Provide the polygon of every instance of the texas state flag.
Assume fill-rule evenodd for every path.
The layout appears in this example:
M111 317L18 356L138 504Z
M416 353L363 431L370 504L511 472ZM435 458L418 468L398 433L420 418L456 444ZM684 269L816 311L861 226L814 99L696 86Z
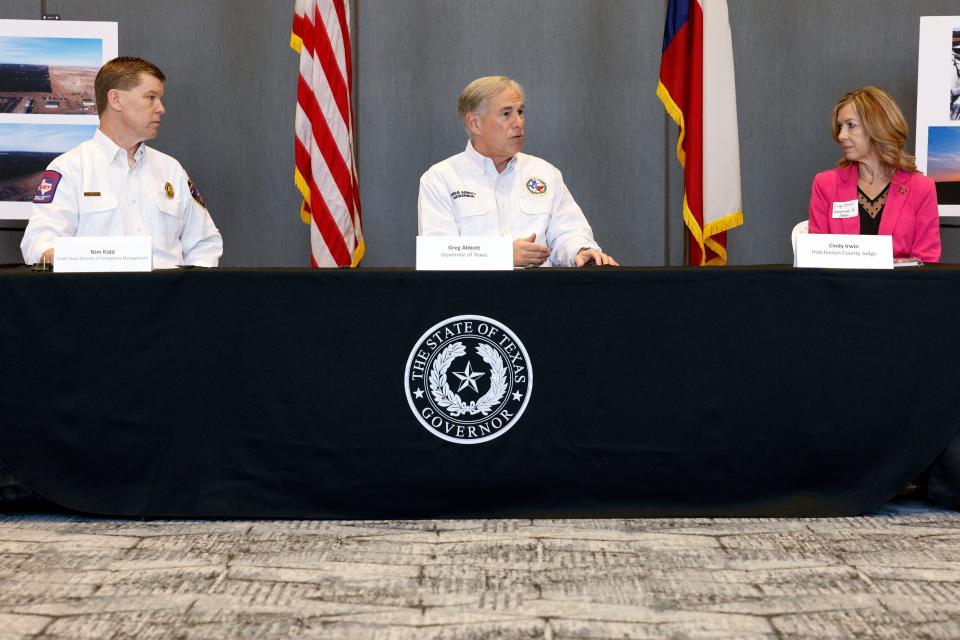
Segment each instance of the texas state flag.
M726 0L670 0L668 5L657 95L679 128L677 156L684 169L685 189L683 211L684 221L689 233L689 265L723 265L727 263L726 231L743 224L735 82L731 34Z

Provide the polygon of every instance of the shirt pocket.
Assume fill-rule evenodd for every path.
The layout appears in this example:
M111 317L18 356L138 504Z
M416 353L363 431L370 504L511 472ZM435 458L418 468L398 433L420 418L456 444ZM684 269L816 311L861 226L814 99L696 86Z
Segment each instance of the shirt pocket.
M180 198L165 198L155 200L155 208L153 226L154 235L163 240L159 243L155 243L155 246L169 246L178 242L182 227L182 203Z
M536 243L547 244L546 231L549 225L551 216L550 201L543 198L522 198L519 202L519 207L521 214L516 222L519 227L515 232L517 235L525 237L532 233L536 234Z
M475 198L460 198L454 202L454 214L460 235L497 235L496 229L489 229L491 218L489 209Z
M77 205L78 217L77 235L94 236L123 235L123 220L117 215L118 199L112 194L105 193L97 196L81 196Z
M549 215L550 211L550 201L543 198L521 198L519 204L520 208L523 213L529 215Z
M106 194L95 196L82 196L79 201L78 206L78 214L83 215L101 214L112 212L117 209L117 200L115 196Z

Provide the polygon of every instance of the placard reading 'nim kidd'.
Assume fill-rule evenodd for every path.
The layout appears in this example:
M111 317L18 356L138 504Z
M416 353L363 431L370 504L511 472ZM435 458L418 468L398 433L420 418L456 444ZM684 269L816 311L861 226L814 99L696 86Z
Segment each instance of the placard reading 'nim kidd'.
M106 272L148 272L152 270L152 240L150 236L66 236L54 238L54 271L58 273Z

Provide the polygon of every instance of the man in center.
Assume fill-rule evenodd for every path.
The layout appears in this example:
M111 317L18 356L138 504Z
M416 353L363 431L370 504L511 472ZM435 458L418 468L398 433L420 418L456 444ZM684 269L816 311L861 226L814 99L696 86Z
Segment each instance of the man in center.
M486 76L471 82L460 94L458 107L460 119L469 137L465 150L433 166L421 177L418 202L418 234L426 236L500 236L513 238L513 260L516 267L556 266L619 265L613 258L602 252L582 211L566 188L559 170L542 159L521 153L524 141L524 91L517 82L504 76Z

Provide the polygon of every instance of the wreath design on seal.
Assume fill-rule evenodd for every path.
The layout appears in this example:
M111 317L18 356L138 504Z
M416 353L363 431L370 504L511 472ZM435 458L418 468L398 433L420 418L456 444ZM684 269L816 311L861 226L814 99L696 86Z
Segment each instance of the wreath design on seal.
M456 359L466 354L466 349L462 342L454 342L442 350L432 364L429 377L430 391L436 403L454 417L458 417L464 414L474 415L481 414L485 416L497 405L506 393L508 385L504 361L494 348L486 344L480 344L475 348L477 353L491 368L491 381L489 390L480 398L467 404L450 387L447 380L447 371Z

